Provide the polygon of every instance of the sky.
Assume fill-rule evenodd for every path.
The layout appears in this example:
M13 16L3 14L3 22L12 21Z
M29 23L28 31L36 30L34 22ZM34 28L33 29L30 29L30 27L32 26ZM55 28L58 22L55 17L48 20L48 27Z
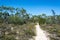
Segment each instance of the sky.
M44 14L48 15L52 15L52 13L51 9L53 9L56 13L56 15L60 15L60 0L0 0L0 7L2 5L15 7L22 8L26 9L27 13L29 13L33 15L39 15L44 13Z

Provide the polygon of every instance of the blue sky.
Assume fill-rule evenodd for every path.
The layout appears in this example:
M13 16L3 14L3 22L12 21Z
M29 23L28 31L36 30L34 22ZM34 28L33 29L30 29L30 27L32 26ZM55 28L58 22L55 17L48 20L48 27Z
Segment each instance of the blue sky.
M52 15L51 9L55 10L55 11L58 16L60 13L60 0L0 0L0 7L1 5L10 6L17 7L22 8L22 7L27 10L27 12L34 15L38 15L44 13L47 15Z

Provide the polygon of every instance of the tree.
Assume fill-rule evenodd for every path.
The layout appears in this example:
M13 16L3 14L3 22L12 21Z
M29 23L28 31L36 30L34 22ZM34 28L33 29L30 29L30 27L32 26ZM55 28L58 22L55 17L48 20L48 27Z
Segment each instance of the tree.
M57 15L57 23L60 24L60 15Z
M40 15L44 18L46 18L46 14L42 13L44 14Z
M8 18L9 14L6 10L3 14L3 18L5 23L8 23Z
M3 21L3 17L2 19L3 14L4 13L0 12L0 23L4 22Z
M27 14L26 10L22 8L20 11L21 15L22 19L23 17L24 23L28 23L27 22L29 19L29 14Z
M55 12L52 8L51 12L52 10L53 16L52 20L54 24L56 23L55 20L56 22L55 17Z

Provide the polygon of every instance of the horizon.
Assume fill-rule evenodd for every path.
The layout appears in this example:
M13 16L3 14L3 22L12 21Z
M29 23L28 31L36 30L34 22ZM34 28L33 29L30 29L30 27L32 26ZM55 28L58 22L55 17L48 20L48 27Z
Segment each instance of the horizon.
M24 8L27 12L28 13L32 14L33 15L39 15L44 13L44 14L48 15L52 15L52 13L51 9L53 9L56 13L56 15L60 15L60 4L59 6L60 2L59 0L3 0L5 1L1 0L0 1L0 7L2 5L7 6L11 6L16 8L16 7L20 8Z

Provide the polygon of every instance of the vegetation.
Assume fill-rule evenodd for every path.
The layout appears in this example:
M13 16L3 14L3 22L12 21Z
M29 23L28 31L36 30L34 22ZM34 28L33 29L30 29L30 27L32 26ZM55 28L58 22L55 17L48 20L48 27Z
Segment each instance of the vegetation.
M19 40L27 40L31 38L33 37L31 36L35 36L35 31L34 33L35 28L34 25L36 24L31 23L33 24L28 24L20 25L8 24L0 24L1 26L0 25L1 32L0 39L3 40L1 39L6 40L17 40L17 36Z
M35 32L33 31L35 31L35 27L34 26L36 22L40 22L38 23L43 27L41 28L47 31L52 34L54 34L58 36L60 38L60 32L59 27L60 29L59 25L60 27L59 23L60 25L60 15L55 15L55 11L53 9L51 10L53 15L51 16L46 16L46 14L38 15L34 15L30 16L29 12L28 14L27 12L24 8L20 8L22 9L18 8L11 7L5 6L0 6L0 39L3 40L17 40L19 37L19 40L28 40L28 39L33 37L31 36L35 36ZM51 40L59 40L60 40L60 39L56 39L55 39L56 37L53 39L52 37Z

